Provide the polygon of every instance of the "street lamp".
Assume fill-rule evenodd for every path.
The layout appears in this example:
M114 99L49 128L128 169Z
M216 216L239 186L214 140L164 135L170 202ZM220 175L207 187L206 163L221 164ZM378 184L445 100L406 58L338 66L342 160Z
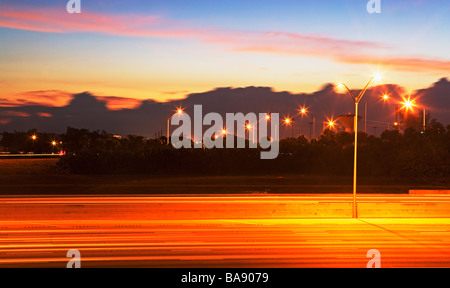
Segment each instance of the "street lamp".
M273 134L270 138L270 141L273 142L274 140L275 135L278 135L278 125L275 125L274 129L275 127L274 136ZM266 114L266 120L267 122L272 121L272 119L271 114ZM279 139L276 140L279 141Z
M291 131L292 129L291 135L292 133L291 137L294 138L294 118L290 118L288 117L286 118L285 118L284 122L286 126L291 126Z
M411 100L411 97L408 97L408 99L404 98L403 99L404 102L402 103L403 105L402 109L404 109L407 113L410 109L412 112L417 106L415 100Z
M375 79L381 77L378 75L373 75L365 87L356 98L353 93L346 85L342 83L337 86L340 88L345 88L347 93L351 96L355 103L355 107L354 130L355 134L354 155L354 164L353 187L353 203L352 210L353 218L357 218L356 196L357 176L357 151L358 129L358 105L368 88L371 82Z
M365 104L364 121L364 133L367 133L367 122L368 106L368 102L366 99ZM386 103L390 101L390 95L386 93L381 96L381 102L382 100L385 104Z
M327 123L330 128L330 129L334 128L335 124L335 122L331 120Z
M315 135L315 129L316 131L315 122L316 122L315 115L310 113L306 107L301 107L299 111L302 116L309 115L307 114L311 115L312 120L313 121L309 123L310 125L310 140L312 140L312 134L314 134L314 139L316 138ZM314 133L311 132L314 131Z
M256 142L255 141L256 135L255 131L257 132L257 125L256 123L253 127L250 123L247 123L245 127L245 128L248 132L248 140L250 143L250 132L252 135L252 139L251 139L253 146ZM268 114L267 116L266 114L266 120L267 118ZM255 130L253 130L254 128Z
M167 124L167 145L171 144L170 143L169 137L170 131L170 121L174 116L178 115L182 115L183 113L183 109L181 108L177 108L177 110L175 114L173 114L169 119L168 117Z
M334 128L336 128L336 131L339 132L336 123L336 121L332 119L334 118L328 119L327 117L327 120L323 122L323 132L325 132L327 130L333 131Z
M411 96L410 96L406 99L405 97L401 97L403 98L403 102L400 103L403 105L400 110L405 110L405 117L409 110L410 111L414 113L414 109L417 108L421 109L423 108L423 124L422 128L424 132L426 129L426 108L424 107L420 107L416 102L416 99L411 99Z

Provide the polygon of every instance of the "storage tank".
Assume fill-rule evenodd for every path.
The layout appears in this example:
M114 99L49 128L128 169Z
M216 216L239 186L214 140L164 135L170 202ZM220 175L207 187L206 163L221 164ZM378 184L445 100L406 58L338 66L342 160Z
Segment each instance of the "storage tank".
M342 123L342 124L345 128L345 132L353 133L354 131L354 119L355 115L350 113L344 115L338 116L337 120ZM363 118L360 116L358 116L358 122Z

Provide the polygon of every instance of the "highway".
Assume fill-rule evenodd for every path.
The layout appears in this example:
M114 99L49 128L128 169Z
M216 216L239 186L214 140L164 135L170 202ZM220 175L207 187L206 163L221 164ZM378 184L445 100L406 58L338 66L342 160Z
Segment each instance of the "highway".
M279 195L275 196L235 195L148 196L94 196L1 196L0 201L0 267L65 267L70 258L65 257L69 250L76 249L81 252L81 267L230 267L234 268L283 267L356 267L364 268L369 260L366 255L369 250L376 249L381 252L381 267L450 267L450 219L448 215L450 200L448 195L403 195L399 196L379 195L362 196L358 197L360 218L351 220L351 197L347 195Z

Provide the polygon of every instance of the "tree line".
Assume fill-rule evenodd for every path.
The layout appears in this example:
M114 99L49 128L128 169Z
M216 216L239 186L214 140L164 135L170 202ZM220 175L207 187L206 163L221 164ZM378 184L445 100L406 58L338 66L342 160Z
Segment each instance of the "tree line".
M166 143L166 137L150 139L140 136L115 137L103 131L90 131L86 129L68 128L65 134L54 134L38 133L34 130L24 133L4 133L0 146L11 153L16 152L31 151L35 153L54 153L64 150L66 155L61 158L57 165L74 173L87 174L133 174L166 175L243 175L281 173L339 175L352 175L354 134L345 132L336 133L327 129L318 139L310 141L304 136L280 140L280 154L276 160L260 160L260 149L176 149ZM402 133L398 130L384 131L380 137L374 137L359 131L358 152L358 172L360 176L375 177L395 177L417 181L439 181L450 182L450 125L446 127L433 119L428 125L426 130L412 126L404 129ZM32 139L31 135L37 135L36 140ZM58 145L51 145L54 140Z

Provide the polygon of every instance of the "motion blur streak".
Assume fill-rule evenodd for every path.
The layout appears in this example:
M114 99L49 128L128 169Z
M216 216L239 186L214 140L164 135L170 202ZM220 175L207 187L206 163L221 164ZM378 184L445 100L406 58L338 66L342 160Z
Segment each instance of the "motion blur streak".
M393 213L408 215L444 214L450 202L446 196L359 196L361 213L377 213L394 217L351 219L351 195L295 196L288 196L152 197L64 197L60 196L32 197L0 197L0 267L64 267L69 260L66 256L67 250L74 249L80 250L82 267L362 267L370 260L365 257L368 250L375 249L381 251L382 267L450 267L450 218L444 216L431 218L397 218Z

